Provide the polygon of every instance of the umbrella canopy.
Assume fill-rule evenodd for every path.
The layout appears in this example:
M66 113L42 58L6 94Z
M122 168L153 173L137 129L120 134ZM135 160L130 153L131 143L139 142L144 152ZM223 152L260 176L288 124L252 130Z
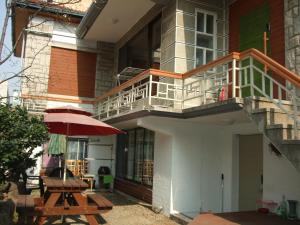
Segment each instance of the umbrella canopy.
M50 139L48 147L48 151L47 151L49 155L60 155L65 153L66 151L66 136L64 135L55 134L51 134L50 137Z
M85 115L69 113L49 113L44 116L44 121L47 125L50 133L63 134L69 136L82 135L93 136L91 135L101 136L117 134L125 133L124 132L100 121Z
M93 135L100 136L116 134L125 133L120 130L102 122L88 116L92 115L91 114L81 109L75 107L69 106L64 107L55 108L44 110L49 113L44 116L44 121L47 125L50 133L59 134L63 134L69 136L84 135L91 136ZM66 180L66 162L64 168L64 175L63 179ZM66 150L69 143L66 140Z
M91 113L84 110L80 108L69 105L66 106L54 108L49 108L45 110L45 112L50 113L68 113L79 114L89 116L93 115Z

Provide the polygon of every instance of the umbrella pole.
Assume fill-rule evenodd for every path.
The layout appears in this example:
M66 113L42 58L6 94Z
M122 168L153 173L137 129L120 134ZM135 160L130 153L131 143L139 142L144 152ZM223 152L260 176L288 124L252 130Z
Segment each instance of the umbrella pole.
M69 123L67 123L67 127L66 142L66 150L65 155L64 170L64 174L63 181L66 181L66 172L67 170L66 159L68 151L68 138L67 138L69 135Z
M66 181L66 177L67 167L66 159L68 150L68 141L66 136L66 150L64 164L64 171L63 176L64 174L63 179L63 181Z

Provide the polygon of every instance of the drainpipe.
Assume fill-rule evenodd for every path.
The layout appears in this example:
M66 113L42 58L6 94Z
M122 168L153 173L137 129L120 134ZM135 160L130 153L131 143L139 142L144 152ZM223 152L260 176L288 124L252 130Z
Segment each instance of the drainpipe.
M94 0L90 6L87 12L81 21L76 31L76 35L79 39L83 39L90 28L94 23L94 22L105 6L107 4L108 0Z

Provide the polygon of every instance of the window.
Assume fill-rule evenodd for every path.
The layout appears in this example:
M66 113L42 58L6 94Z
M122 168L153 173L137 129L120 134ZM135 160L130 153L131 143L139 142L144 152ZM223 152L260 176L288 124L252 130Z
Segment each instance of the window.
M117 173L117 177L123 178L137 182L145 185L152 186L153 176L154 139L154 132L143 128L138 128L127 131L127 135L118 135L117 154L117 167L116 169Z
M195 58L195 67L200 66L205 64L211 61L215 58L216 40L216 16L214 13L197 10L196 11L196 29L195 33L196 37Z
M132 38L119 49L118 72L121 72L124 68L129 67L133 67L137 68L146 69L152 68L159 69L160 67L160 56L161 34L161 14L142 29Z
M73 138L69 138L68 141L68 146L67 159L70 160L82 160L87 157L88 152L87 151L87 139L81 139Z

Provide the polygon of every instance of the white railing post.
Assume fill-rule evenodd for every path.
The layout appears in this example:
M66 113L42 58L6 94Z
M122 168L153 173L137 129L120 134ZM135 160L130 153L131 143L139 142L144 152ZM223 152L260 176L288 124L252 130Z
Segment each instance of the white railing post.
M185 109L184 108L184 98L185 100L184 96L185 92L184 94L185 83L185 79L183 77L182 84L182 89L181 104L181 110ZM175 80L174 78L174 82L175 84Z
M203 100L203 104L206 104L206 93L207 87L206 89L207 84L208 80L207 82L206 72L204 72L202 85L200 87L200 92L202 92Z
M250 63L249 67L250 71L250 91L252 98L254 95L254 79L253 64L253 59L254 58L250 57Z
M297 140L298 138L298 113L297 96L296 89L294 86L291 92L292 92L292 99L293 109L294 125L294 139Z
M153 78L152 80L152 74L150 74L149 79L149 93L148 94L149 98L149 102L148 103L150 107L152 104L152 97L151 99L152 91L152 82Z
M236 96L236 59L233 59L232 64L232 97L235 98Z
M118 93L117 102L117 116L119 114L120 104L120 95L121 97L120 93Z
M108 95L107 100L107 111L106 115L107 113L107 119L109 116L109 108L110 102L110 98Z
M130 109L132 110L133 109L134 95L134 90L135 92L134 87L134 83L131 87L130 96Z

